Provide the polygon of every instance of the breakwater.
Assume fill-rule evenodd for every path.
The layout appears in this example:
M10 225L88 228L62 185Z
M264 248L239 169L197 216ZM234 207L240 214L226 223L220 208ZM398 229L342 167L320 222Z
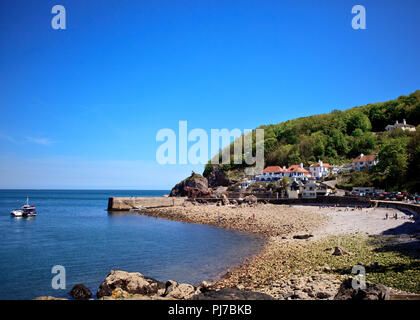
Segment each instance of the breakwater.
M121 197L110 197L108 200L108 211L128 211L132 209L150 208L169 207L167 206L182 205L186 198L182 197Z
M316 198L310 198L306 199L302 198L297 199L279 198L257 198L259 203L260 202L283 205L324 205L376 207L392 208L411 211L409 212L420 214L420 205L397 201L372 200L368 198L362 197L334 196L321 196ZM110 197L108 201L108 211L128 211L133 209L166 207L183 205L185 201L195 201L201 203L215 203L222 200L218 198L202 198L188 199L185 197ZM235 200L239 202L237 197L227 199L231 200Z

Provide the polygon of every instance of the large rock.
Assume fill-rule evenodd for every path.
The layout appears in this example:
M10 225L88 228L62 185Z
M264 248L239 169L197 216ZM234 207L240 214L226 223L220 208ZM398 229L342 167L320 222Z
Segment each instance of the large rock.
M88 299L92 297L92 293L85 285L81 284L77 284L75 285L74 285L69 294L75 299Z
M212 165L209 170L205 170L204 174L207 179L208 179L208 183L209 187L213 188L221 186L225 186L225 187L230 185L233 183L229 178L227 174L222 169L220 165Z
M229 205L230 203L229 199L227 198L226 194L222 194L221 196L221 200L223 205Z
M168 298L179 299L186 300L184 299L189 299L197 293L197 289L193 286L189 284L175 282L177 281L168 280L166 284L166 289L164 295L163 293L163 297Z
M389 289L383 285L379 284L374 284L366 282L366 289L354 289L352 286L352 278L348 278L342 283L334 299L337 300L389 300Z
M208 192L208 182L206 178L199 174L192 172L191 176L183 180L179 183L174 186L171 191L170 196L187 196L186 186L188 188L194 189L201 190L205 192Z
M339 256L347 255L351 254L341 247L337 246L336 246L335 248L334 246L334 250L332 254L332 255Z
M258 200L256 196L254 195L249 195L245 197L244 200L246 202L251 203L249 204L257 203Z
M165 289L165 284L154 279L143 276L140 272L127 272L119 270L111 270L110 274L107 277L102 283L99 288L97 292L97 297L100 298L106 296L111 296L113 290L117 289L121 289L131 294L152 295L157 294L159 289Z
M217 291L209 291L203 292L193 296L191 300L274 300L274 298L267 294L256 292L241 290L234 288L224 288Z

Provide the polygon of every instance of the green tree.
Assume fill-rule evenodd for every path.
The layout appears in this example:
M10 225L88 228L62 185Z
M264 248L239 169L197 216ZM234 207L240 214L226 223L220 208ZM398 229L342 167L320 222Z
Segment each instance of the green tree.
M408 158L405 140L399 139L389 141L382 149L381 149L378 156L379 160L375 168L375 171L380 174L383 182L387 190L396 190L401 187L404 183L407 171L408 165Z
M290 178L288 177L283 177L282 179L277 182L277 184L281 192L281 196L284 197L285 193L290 182Z
M356 129L360 129L364 132L368 131L372 129L371 123L369 119L365 114L361 112L355 111L350 116L347 123L347 130L348 134L350 134Z

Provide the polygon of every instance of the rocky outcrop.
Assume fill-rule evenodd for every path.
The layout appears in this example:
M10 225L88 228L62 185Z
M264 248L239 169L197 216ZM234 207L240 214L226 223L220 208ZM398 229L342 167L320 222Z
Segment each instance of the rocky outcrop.
M106 296L111 296L115 289L120 289L130 294L137 294L144 295L148 296L158 294L159 290L165 290L165 284L154 279L146 277L138 272L127 272L119 270L111 270L110 274L107 277L102 283L99 288L97 292L97 297L100 298Z
M224 288L217 291L209 291L203 292L193 296L191 300L274 300L274 298L268 294L257 292L242 290L235 288Z
M206 178L199 174L192 172L191 176L183 180L174 186L171 191L170 195L171 197L176 196L187 196L187 192L185 188L186 187L204 191L208 193L208 182Z
M140 273L136 272L127 272L119 270L112 270L100 286L97 293L97 297L102 300L188 300L192 299L199 300L216 300L220 299L235 300L273 300L272 296L262 293L241 290L234 288L223 289L215 291L211 284L204 281L197 287L186 283L180 283L169 279L166 284L151 278L146 277ZM52 297L40 297L36 299L52 299Z
M91 298L92 297L92 293L85 285L81 284L76 284L71 290L69 293L74 299L82 300Z
M366 282L366 289L357 288L353 288L352 283L353 278L348 278L342 283L334 299L337 300L389 300L389 289L383 285L379 284L375 284Z
M207 170L205 173L206 178L208 179L208 183L209 187L213 188L221 186L225 186L225 187L230 185L233 183L229 178L227 174L223 171L220 165L212 165L210 170Z
M198 289L193 286L189 284L183 283L179 283L175 281L171 280L168 280L166 284L166 289L164 295L163 293L163 297L177 299L182 299L182 300L191 298L196 294L200 292Z

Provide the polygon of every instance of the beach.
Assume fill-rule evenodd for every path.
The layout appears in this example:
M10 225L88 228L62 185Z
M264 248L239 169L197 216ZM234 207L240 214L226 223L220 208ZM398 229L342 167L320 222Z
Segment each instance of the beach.
M266 293L277 299L333 299L342 281L351 275L351 268L356 265L363 265L367 271L367 280L386 285L392 294L420 293L420 273L418 252L420 225L408 214L395 209L377 208L325 207L296 205L298 206L263 204L218 206L213 204L197 204L187 203L182 206L159 208L141 211L141 214L187 222L214 225L220 227L257 233L266 238L267 242L263 250L252 258L245 261L240 266L227 271L221 278L213 283L211 287L215 289L234 287L239 289ZM336 246L344 253L338 255L332 254ZM395 213L398 218L393 219Z

